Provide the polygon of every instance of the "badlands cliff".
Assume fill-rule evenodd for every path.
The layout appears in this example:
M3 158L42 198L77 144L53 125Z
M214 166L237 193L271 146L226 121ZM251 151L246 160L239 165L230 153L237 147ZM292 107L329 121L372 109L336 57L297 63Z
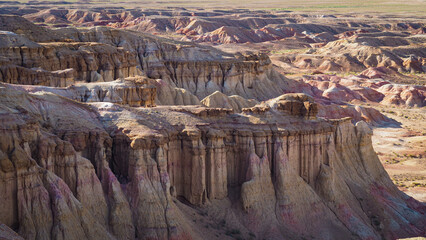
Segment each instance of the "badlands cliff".
M2 77L1 81L9 83L65 87L74 83L66 80L71 78L77 81L96 82L110 81L120 78L139 75L143 72L150 78L160 78L164 81L170 82L176 87L186 89L199 98L203 98L219 90L227 94L236 94L248 98L258 98L265 100L281 94L280 88L276 83L271 81L272 78L280 79L284 77L274 73L268 57L264 55L256 55L228 54L213 48L159 38L134 32L121 31L102 27L97 27L87 30L78 31L71 29L58 30L65 42L45 43L35 43L26 38L10 32L3 32L0 36L7 41L14 38L13 43L5 46L0 50L9 59L1 65ZM25 21L15 16L2 16L3 21ZM70 69L65 74L63 69Z
M227 10L209 9L190 9L180 8L158 9L140 8L126 9L115 6L106 9L88 5L86 9L82 6L36 6L29 4L24 7L19 8L8 6L0 7L0 11L21 16L29 21L55 27L69 27L107 26L115 28L170 36L176 39L195 42L206 43L213 45L222 44L246 45L253 49L265 45L257 43L266 43L274 45L300 45L296 49L308 50L301 54L288 54L277 56L279 62L290 66L289 70L296 72L310 70L323 71L358 72L370 67L390 67L400 71L414 72L424 72L426 63L425 40L426 24L423 16L409 17L399 15L371 13L343 14L325 14L288 12L284 10L260 10L238 9ZM57 38L58 35L44 33L41 39ZM265 51L279 51L283 48L267 47ZM38 28L36 32L40 33L46 30ZM16 27L8 27L9 31L13 31ZM21 29L23 24L14 24Z
M37 26L19 16L0 15L0 139L0 238L11 239L330 239L393 239L425 235L425 204L399 191L383 168L372 146L372 125L397 124L376 110L355 103L372 103L424 107L425 87L409 88L376 79L377 69L372 68L356 76L340 77L323 74L290 79L282 75L266 54L249 52L233 53L197 43L177 41L139 32L130 26L125 30L106 27L49 29ZM63 23L91 21L116 20L117 25L126 24L121 19L142 17L138 11L131 13L120 11L108 15L75 11L42 10L27 15L16 9L5 8L8 12L23 15L31 21ZM252 19L248 23L262 25L283 23L279 21ZM191 31L202 31L198 24L187 20ZM33 29L39 29L44 32L43 37L33 34ZM310 26L315 28L332 30L326 27ZM307 27L295 24L294 29Z
M315 103L305 95L290 96L284 95L266 107L254 107L241 114L233 114L223 109L188 107L131 108L111 103L96 103L84 105L53 94L30 94L4 85L1 90L3 136L1 143L2 204L1 215L2 222L27 239L55 239L64 237L68 239L168 239L201 238L200 233L190 227L191 222L178 199L183 199L192 205L231 212L223 218L239 227L246 234L250 232L260 237L279 239L285 236L300 238L312 236L319 239L351 238L358 239L373 239L401 237L422 234L424 223L424 205L401 193L393 184L381 165L371 145L371 131L364 121L354 125L347 119L329 121L316 119Z
M243 53L227 53L211 47L197 45L192 43L174 41L136 32L131 32L101 27L80 30L67 28L47 31L53 36L61 35L61 39L50 42L33 42L27 37L31 32L19 35L11 32L2 32L0 36L6 44L0 49L5 59L0 64L0 81L15 84L42 85L56 87L69 87L77 84L82 85L86 82L110 82L119 78L134 77L142 74L154 79L162 79L150 84L156 85L158 97L157 104L168 105L198 105L205 97L210 107L223 107L217 95L214 99L220 102L208 101L218 91L230 96L241 96L233 99L239 103L232 104L236 111L241 111L241 106L253 106L254 102L266 100L277 97L284 93L301 92L314 96L312 88L286 78L275 70L269 58L265 54ZM370 108L355 108L349 105L342 109L342 101L338 100L338 105L328 108L336 118L350 116L357 120L364 120L376 124L390 121ZM13 29L14 23L26 20L16 16L1 15L7 29ZM95 98L104 99L98 94L84 94L80 91L76 96L71 96L72 99L86 101ZM425 98L423 89L416 104L424 105ZM93 89L97 84L89 84L86 88ZM252 104L247 105L245 98ZM318 95L320 101L324 96Z

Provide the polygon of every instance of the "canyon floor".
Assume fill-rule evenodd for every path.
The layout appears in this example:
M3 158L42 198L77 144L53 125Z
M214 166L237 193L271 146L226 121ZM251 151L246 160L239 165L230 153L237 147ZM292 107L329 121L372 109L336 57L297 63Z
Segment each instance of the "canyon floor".
M378 0L361 3L353 0L333 1L178 1L61 1L0 1L0 239L174 239L364 239L397 239L426 236L426 20L424 0L390 1Z
M396 185L403 191L421 201L426 201L426 186L425 178L426 174L425 145L426 140L425 131L425 109L408 109L382 108L381 111L388 116L393 118L403 125L397 128L393 127L382 127L374 129L373 140L373 145L378 155L386 170Z

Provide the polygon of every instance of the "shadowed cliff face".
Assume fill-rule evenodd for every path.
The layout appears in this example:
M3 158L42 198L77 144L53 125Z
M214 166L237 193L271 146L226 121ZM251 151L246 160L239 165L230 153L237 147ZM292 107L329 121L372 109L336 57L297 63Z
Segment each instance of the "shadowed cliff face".
M0 143L1 155L1 199L0 220L26 239L55 239L65 237L69 239L173 239L203 238L200 233L191 228L192 221L187 218L188 209L180 201L186 202L190 206L211 211L218 208L233 214L225 219L248 237L249 232L260 238L277 239L288 236L297 239L314 237L318 239L373 239L405 237L421 234L425 223L424 205L398 191L385 172L371 146L371 131L365 123L359 122L355 126L345 119L333 121L317 120L314 115L314 103L305 96L279 98L277 104L262 112L252 110L242 114L233 114L223 109L188 107L132 108L109 103L94 103L88 106L51 94L28 94L7 86L0 89L2 136Z
M0 32L0 82L0 115L0 237L34 239L284 239L389 239L425 235L425 205L400 192L383 169L371 144L372 131L364 120L372 124L394 123L375 109L350 104L359 102L414 106L424 106L424 88L394 85L373 79L390 75L387 68L370 69L357 76L341 77L327 75L305 76L298 80L291 80L278 73L267 55L250 53L227 53L212 47L167 39L138 32L101 27L82 29L67 28L49 29L37 26L16 16L0 16L1 29L14 32ZM88 14L83 11L48 11L45 16L60 15L72 21L102 21L102 14ZM295 23L288 34L298 38L299 28L334 31L331 27ZM339 41L328 44L317 53L329 55L336 49L349 50ZM180 25L190 24L183 34L198 31L203 34L203 22L188 20ZM360 55L359 61L373 66L382 53L368 59L368 51ZM249 19L250 24L281 23L271 20ZM317 38L335 38L318 32ZM226 27L222 29L228 33L239 29ZM384 59L383 65L395 65L392 61ZM43 36L36 35L31 27L42 32ZM265 27L261 32L279 31ZM390 45L385 38L378 45ZM373 40L363 37L364 41L374 44ZM230 25L245 21L231 20ZM405 45L401 39L396 45Z

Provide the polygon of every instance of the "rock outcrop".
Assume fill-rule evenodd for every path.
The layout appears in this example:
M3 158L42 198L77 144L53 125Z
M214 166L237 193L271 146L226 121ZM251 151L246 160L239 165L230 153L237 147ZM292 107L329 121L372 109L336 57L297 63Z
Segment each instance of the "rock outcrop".
M300 101L311 110L304 112L272 107L261 114L232 114L222 109L211 109L194 106L177 107L133 108L110 103L94 103L88 106L53 94L25 93L6 85L0 89L2 135L1 148L1 201L0 220L26 239L46 238L55 239L64 236L71 239L181 239L202 237L188 228L190 223L183 215L185 210L175 202L180 199L209 210L218 201L230 200L235 203L225 208L234 214L244 229L250 229L256 236L277 239L287 236L302 238L313 236L320 239L337 238L373 239L403 237L421 234L425 223L424 205L404 195L394 186L378 160L371 145L371 132L366 124L361 122L354 126L347 120L329 121L314 119L315 105L307 96L293 95L280 97L285 107L294 102L294 110Z
M425 235L426 206L398 190L383 168L372 146L370 125L393 122L374 109L352 105L360 102L423 107L425 99L425 88L393 84L377 78L390 72L371 69L357 76L341 77L322 74L291 80L281 75L265 53L229 53L210 46L167 39L130 30L122 30L105 27L48 29L37 26L18 16L0 16L0 41L0 143L0 238L22 239L213 239L232 236L244 239L392 239ZM364 31L355 31L345 19L334 26L299 23L310 16L289 14L253 17L263 12L251 12L229 19L219 17L230 12L219 11L188 13L186 9L171 11L107 9L74 10L33 8L26 10L11 7L7 10L24 15L32 21L79 26L105 25L142 31L177 32L192 40L225 42L266 41L292 37L304 43L320 43L304 54L284 56L299 68L326 70L362 69L372 66L386 66L406 70L421 69L425 61L414 56L403 62L401 57L414 50L409 47L415 40L407 38L407 33L381 37L374 22L366 27L381 38L377 41ZM349 47L357 48L357 58L351 55ZM157 18L158 13L178 18ZM36 35L30 27L40 31L43 36ZM333 58L337 48L342 54Z
M57 41L62 39L61 36L56 34L52 31L41 26L36 25L32 22L31 22L24 18L15 15L11 15L1 14L0 17L0 25L1 30L11 32L18 34L22 34L26 36L32 41L47 42Z
M341 77L333 75L323 75L305 76L298 81L308 84L298 84L298 91L307 93L318 99L326 99L334 103L339 104L346 102L357 103L361 102L372 103L380 103L384 105L391 105L411 107L423 107L426 103L425 99L426 93L426 87L419 85L400 84L392 83L384 79L400 78L399 74L387 68L372 68L362 72L359 76L355 76Z
M62 87L68 86L76 81L94 82L111 81L118 78L140 75L140 71L137 70L136 54L119 48L104 44L94 43L57 43L40 43L36 46L5 47L0 50L5 59L0 65L1 77L0 81L8 83ZM66 72L59 72L66 69L73 69Z
M0 81L8 83L65 87L71 83L79 81L94 82L112 81L119 78L132 77L143 73L148 77L165 81L175 88L182 88L201 99L217 91L223 92L227 95L239 95L245 98L263 100L278 96L282 93L285 78L274 71L268 57L263 54L229 54L210 47L206 47L189 43L173 41L139 33L129 32L102 27L97 27L86 30L68 29L60 29L55 32L65 38L68 42L44 43L35 43L30 46L5 46L0 51L6 58L4 62L0 62L1 77ZM67 74L66 82L58 78L51 72L73 68L71 82Z
M178 88L173 83L169 81L165 81L161 79L158 79L155 84L157 91L157 104L160 105L201 105L199 98L187 90L183 88Z
M0 224L0 238L6 240L23 240L23 238L21 237L11 229L4 224Z
M74 100L82 102L106 102L115 103L137 107L141 106L148 107L152 107L156 105L157 97L156 81L155 80L140 76L136 76L109 82L91 83L85 83L81 82L69 87L63 88L49 87L29 85L24 85L6 84L11 88L28 92L42 94L45 92L49 92Z
M385 95L385 96L381 102L382 104L389 105L407 106L414 107L422 107L426 106L426 87L422 86L403 85L399 84L388 84L380 87L378 91Z
M285 94L272 101L277 101L274 104L278 110L280 110L291 115L307 117L305 118L309 119L315 119L318 113L318 107L313 98L308 96L304 94Z
M205 106L210 107L223 108L232 109L237 112L241 112L243 108L249 108L255 106L259 102L253 99L246 99L240 96L236 95L228 96L218 91L217 91L200 101Z
M424 49L424 42L419 45L417 41L407 37L397 36L399 37L384 36L380 38L377 37L373 38L353 36L349 38L329 42L324 46L319 48L311 49L304 54L290 54L282 57L279 61L289 64L298 69L309 69L322 72L350 72L348 71L360 72L368 68L375 67L386 67L391 68L396 71L405 72L423 72L424 60L426 53Z

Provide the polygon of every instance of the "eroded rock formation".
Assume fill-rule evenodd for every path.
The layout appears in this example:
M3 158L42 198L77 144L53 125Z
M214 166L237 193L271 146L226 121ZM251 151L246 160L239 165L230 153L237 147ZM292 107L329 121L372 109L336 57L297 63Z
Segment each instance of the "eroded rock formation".
M280 107L266 111L268 118L261 118L256 114L237 114L199 107L130 108L110 103L94 103L88 106L50 94L29 94L7 86L1 88L2 134L1 151L2 204L1 221L27 239L45 238L54 239L64 236L75 239L150 239L187 238L194 233L189 229L181 208L174 201L181 198L192 204L207 208L233 195L237 196L233 206L226 210L239 215L242 226L260 236L276 239L288 234L297 238L308 237L313 234L320 239L340 237L370 238L374 239L400 237L420 234L425 223L423 204L407 197L397 190L380 164L371 146L369 126L361 122L354 126L347 120L307 120L302 112L288 111L288 101L284 112ZM313 104L306 96L298 95L297 99L302 102ZM280 99L296 99L295 96L284 96ZM324 215L331 220L324 222ZM310 117L316 111L308 111Z
M201 99L219 90L228 95L238 95L248 98L263 100L280 95L283 77L274 72L269 59L266 55L258 54L228 54L209 47L204 47L182 42L179 43L138 33L127 32L100 27L87 30L62 29L56 32L68 40L65 42L47 43L32 43L28 40L26 46L6 46L0 50L6 58L1 67L2 77L0 81L9 83L65 87L69 85L69 81L61 81L51 72L70 68L74 69L73 74L73 81L99 82L116 80L114 79L141 75L141 70L150 78L161 79L169 83L174 87L182 88Z
M155 80L140 76L136 76L109 82L91 83L87 83L81 82L66 88L49 87L29 85L4 84L9 87L33 93L38 93L49 92L74 100L82 102L108 102L121 104L136 107L140 106L151 107L156 105L157 97L157 90L156 86L157 82ZM160 95L163 96L165 92Z
M218 107L223 108L232 109L237 112L241 112L243 108L247 108L255 106L255 105L259 102L253 99L246 99L238 95L236 95L228 96L218 91L217 91L212 94L208 96L201 101L202 104L208 107Z
M70 28L46 29L35 25L45 36L32 35L31 23L20 17L0 15L0 36L0 90L0 225L0 237L32 239L213 239L236 235L244 239L389 239L425 235L425 205L399 191L381 165L371 143L371 125L392 122L377 110L350 104L360 102L424 107L425 88L399 85L376 79L388 74L388 68L372 68L357 76L341 77L323 74L292 80L281 75L265 53L228 53L209 46L171 40L134 31L98 27L83 29ZM399 56L409 50L393 49L396 53L382 50L378 46L400 47L411 43L402 36L391 36L395 43L384 37L377 42L348 27L333 27L317 24L294 24L301 15L285 21L274 17L225 20L213 17L227 13L214 12L204 13L204 19L190 18L185 10L179 12L161 11L166 16L181 16L173 20L148 17L160 13L139 10L132 12L111 9L103 11L61 10L31 10L28 16L24 9L7 8L33 21L60 24L102 25L107 24L135 30L176 31L190 39L202 41L237 42L245 38L261 42L270 39L292 38L318 44L319 50L309 51L327 54L336 49L347 51L346 41L360 49L358 56L359 68L382 65L394 68L420 69L422 59L412 57L403 64ZM294 57L290 54L289 58L303 68L338 69L347 61L349 54L334 61ZM236 28L239 24L260 30L246 30L243 34ZM230 26L217 29L221 22L226 22ZM287 24L272 27L267 24Z

